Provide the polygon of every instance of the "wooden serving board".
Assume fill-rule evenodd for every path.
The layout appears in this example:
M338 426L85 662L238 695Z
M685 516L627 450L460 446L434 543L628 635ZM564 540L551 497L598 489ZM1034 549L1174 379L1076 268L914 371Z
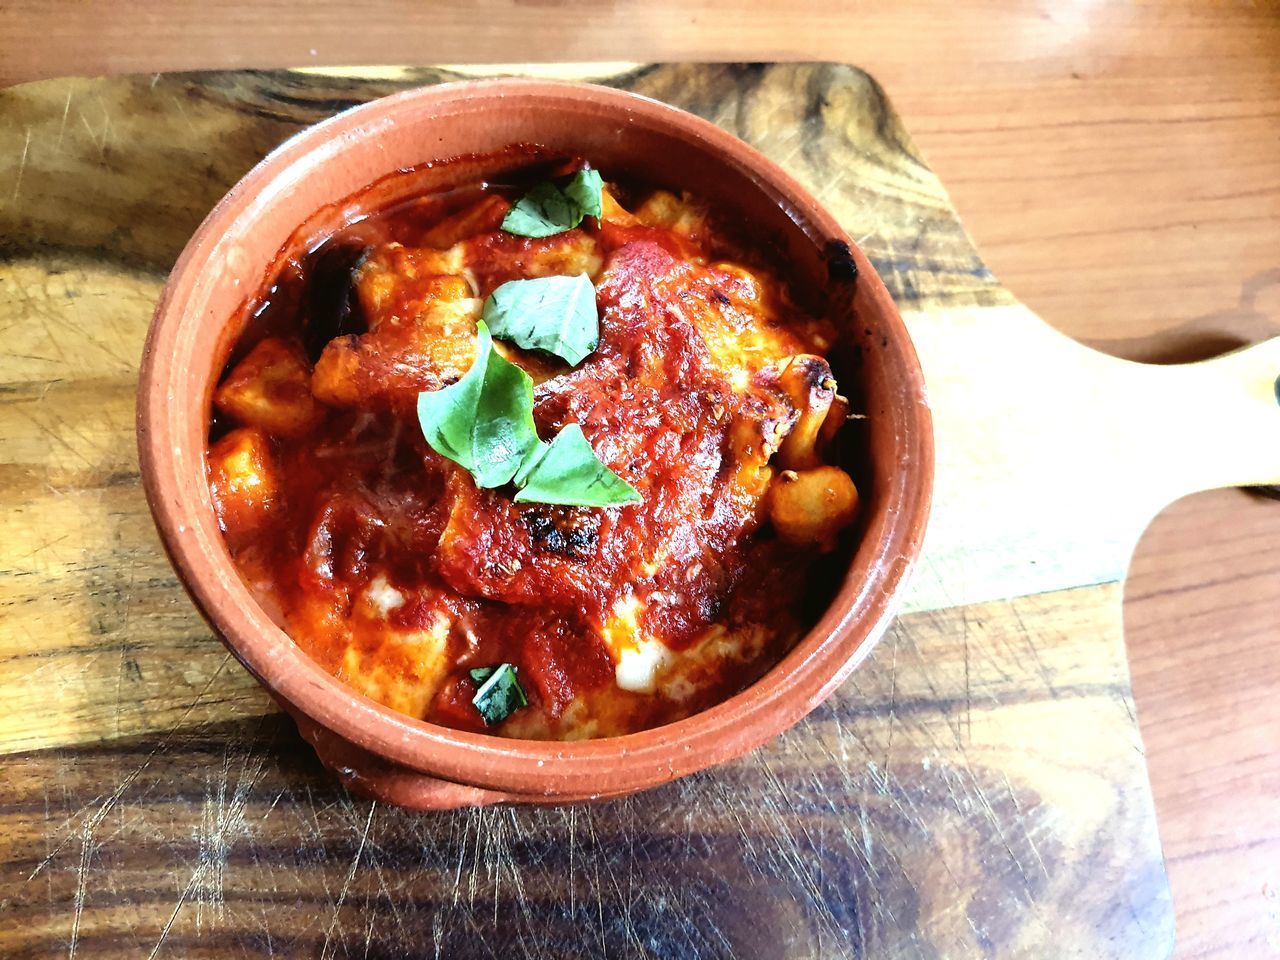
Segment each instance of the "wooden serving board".
M141 343L166 272L209 207L262 155L303 126L372 97L457 76L457 70L225 73L45 82L0 92L0 956L100 957L359 956L369 957L1100 958L1165 958L1173 941L1172 916L1120 631L1120 582L1136 535L1168 500L1207 486L1280 481L1279 341L1188 369L1143 367L1099 356L1052 332L992 278L875 81L849 65L802 64L556 68L659 98L712 119L776 159L830 207L875 262L918 340L935 412L939 455L935 517L909 607L870 659L825 705L787 735L738 762L641 795L597 805L409 814L354 798L332 783L285 719L210 633L178 586L156 538L138 482L132 399Z

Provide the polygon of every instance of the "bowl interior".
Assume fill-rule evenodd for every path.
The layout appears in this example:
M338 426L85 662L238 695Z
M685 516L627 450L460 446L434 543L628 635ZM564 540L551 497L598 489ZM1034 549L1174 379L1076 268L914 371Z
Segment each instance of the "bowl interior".
M589 793L647 786L738 755L793 723L828 693L867 652L886 624L923 534L932 477L932 433L917 359L891 300L863 255L852 250L860 275L844 324L845 353L858 358L859 391L866 406L870 484L865 493L863 531L838 594L813 630L759 683L708 711L653 731L578 744L517 741L450 730L403 717L355 693L319 668L261 611L239 579L214 520L203 461L211 394L227 356L248 317L244 307L301 224L328 230L378 203L378 190L403 190L406 178L390 176L413 167L413 182L422 190L436 189L513 165L499 153L514 144L531 144L561 155L586 157L607 171L691 191L746 222L784 260L793 283L826 290L847 236L785 173L721 130L679 111L620 91L569 84L510 80L457 84L414 91L371 103L302 132L253 169L211 213L179 259L159 305L144 355L139 401L139 441L144 482L162 537L184 583L240 661L279 697L351 742L407 766L477 786L527 793Z

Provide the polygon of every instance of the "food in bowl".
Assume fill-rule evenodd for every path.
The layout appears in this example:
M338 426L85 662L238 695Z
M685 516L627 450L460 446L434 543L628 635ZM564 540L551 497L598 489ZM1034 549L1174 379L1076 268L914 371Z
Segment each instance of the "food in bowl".
M622 90L579 84L504 78L412 89L347 111L296 135L257 165L220 202L197 230L170 273L143 350L138 397L138 442L141 476L156 526L181 582L231 652L291 715L324 764L351 787L391 804L430 809L503 802L566 802L633 793L733 759L796 724L864 661L893 618L921 546L933 484L933 430L921 370L907 331L874 267L829 212L774 163L703 119ZM505 152L512 143L535 143L550 154L591 157L611 178L633 177L690 190L749 227L774 266L785 266L793 296L829 298L831 307L808 312L831 317L840 335L832 354L843 387L866 418L841 430L839 463L859 481L858 519L839 539L847 543L815 564L815 574L836 584L811 627L759 680L723 701L677 722L622 736L573 741L515 739L421 722L361 694L326 670L273 621L241 578L212 505L208 465L211 399L253 315L243 304L273 276L290 286L294 271L286 266L342 227L407 197L486 178L516 166ZM297 295L338 312L327 321L336 325L348 299L313 282ZM312 280L347 272L312 263ZM282 287L276 306L290 298Z
M349 216L345 225L302 250L287 246L266 279L213 396L206 465L216 517L241 577L270 616L318 663L361 693L401 713L444 726L526 739L582 739L621 735L671 723L720 702L760 678L810 628L836 588L832 551L847 548L860 500L839 445L849 411L827 359L837 331L823 304L807 300L745 225L697 198L601 172L581 160L550 160L528 147L514 152L508 174L418 195Z

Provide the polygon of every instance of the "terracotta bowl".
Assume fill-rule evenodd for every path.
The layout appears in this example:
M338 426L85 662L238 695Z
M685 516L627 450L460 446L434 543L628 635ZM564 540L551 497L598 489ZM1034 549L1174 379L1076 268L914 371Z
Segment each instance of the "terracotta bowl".
M932 429L920 368L908 334L880 279L840 226L785 172L743 143L704 120L651 100L602 87L511 79L460 83L415 90L364 105L300 133L258 164L211 212L182 253L159 302L145 347L138 398L138 439L145 490L164 544L185 587L234 655L290 713L322 759L348 786L391 803L423 809L506 802L562 802L618 795L648 788L741 755L794 724L828 695L868 653L888 624L920 546L929 506L933 471ZM403 168L439 169L443 179L455 168L438 161L493 154L513 144L538 144L562 154L586 156L605 169L691 190L764 230L804 284L843 284L843 304L853 302L842 335L860 358L858 376L866 407L869 463L861 537L836 596L816 625L766 677L731 699L686 720L628 736L573 743L520 741L452 730L405 717L359 695L316 665L262 612L237 574L214 518L204 471L211 391L245 319L243 307L297 227L324 210L341 220L345 199ZM856 285L849 282L849 254L859 270Z

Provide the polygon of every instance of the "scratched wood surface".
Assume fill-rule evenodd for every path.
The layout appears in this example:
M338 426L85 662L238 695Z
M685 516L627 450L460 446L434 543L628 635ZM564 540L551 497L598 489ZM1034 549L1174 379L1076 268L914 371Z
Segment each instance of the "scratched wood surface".
M340 77L279 73L226 73L31 84L0 95L0 704L0 956L331 956L980 957L1167 957L1172 919L1119 628L1119 582L1132 535L1172 489L1154 491L1117 532L1095 539L1058 521L1008 543L1010 523L967 520L958 481L983 477L989 501L1010 480L1007 443L987 461L959 436L963 394L991 373L946 366L957 332L1026 331L1029 351L1048 337L980 263L935 177L921 163L880 88L858 69L834 65L694 66L637 68L605 79L706 115L781 161L823 199L872 257L918 336L940 422L939 520L915 595L871 660L808 720L774 743L731 765L634 797L593 806L412 815L366 803L334 787L285 720L219 645L181 592L158 546L138 484L131 428L137 353L165 272L208 207L261 155L296 130L352 103L452 74L429 70ZM1186 489L1242 478L1202 476ZM965 437L979 446L994 424Z

